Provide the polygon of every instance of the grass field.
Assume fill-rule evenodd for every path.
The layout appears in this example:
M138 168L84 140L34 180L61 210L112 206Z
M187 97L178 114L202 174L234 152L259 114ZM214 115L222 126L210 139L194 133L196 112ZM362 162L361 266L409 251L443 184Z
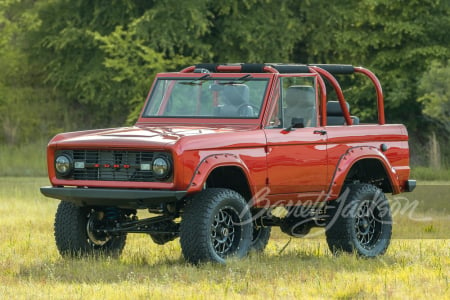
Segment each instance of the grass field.
M247 298L268 299L276 298L291 299L328 298L343 299L450 299L450 239L448 199L449 183L419 186L416 193L406 194L409 200L415 200L421 205L414 209L398 210L394 217L394 238L387 253L379 259L361 259L351 255L332 256L328 249L323 235L310 239L292 239L276 230L264 254L253 254L241 261L232 261L225 265L208 264L197 267L187 264L182 257L178 240L159 247L146 235L129 235L126 248L120 259L105 258L64 260L58 254L53 237L53 220L58 201L44 198L39 192L39 186L49 184L46 178L20 178L2 177L0 181L0 211L1 215L0 256L0 299L173 299L220 299L224 298L241 299ZM393 199L394 204L405 199ZM417 240L410 237L422 237Z

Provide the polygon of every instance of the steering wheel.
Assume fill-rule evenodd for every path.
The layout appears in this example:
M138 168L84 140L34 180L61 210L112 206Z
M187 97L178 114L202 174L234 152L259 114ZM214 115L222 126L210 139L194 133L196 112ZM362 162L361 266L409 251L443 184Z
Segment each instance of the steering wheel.
M237 110L239 116L254 117L259 110L259 107L255 105L248 103L244 103L239 106Z

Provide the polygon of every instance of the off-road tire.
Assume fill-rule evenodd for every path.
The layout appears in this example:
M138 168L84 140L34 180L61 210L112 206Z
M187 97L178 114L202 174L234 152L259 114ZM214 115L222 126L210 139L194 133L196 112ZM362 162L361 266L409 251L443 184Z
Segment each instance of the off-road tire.
M251 214L243 197L238 193L232 190L223 188L209 188L195 195L186 206L184 212L180 226L180 240L183 256L189 262L195 264L208 261L221 263L225 263L228 258L233 257L241 258L247 255L251 246L253 225L251 218Z
M61 201L57 209L54 226L54 233L56 244L60 254L64 257L79 257L92 255L93 256L108 256L116 258L119 257L126 243L126 236L125 234L118 236L111 236L105 244L101 245L97 245L90 240L87 231L87 224L90 213L92 213L90 209L82 207L79 207L69 202Z
M343 188L343 191L338 200L330 204L333 208L330 210L331 218L326 231L326 237L329 248L335 254L342 252L355 253L362 257L374 257L384 254L389 245L392 233L392 217L388 201L384 193L378 188L370 184L350 184Z
M250 250L252 251L259 252L263 252L265 249L267 245L270 238L271 231L271 227L269 226L265 227L261 226L253 226L253 230L251 246Z

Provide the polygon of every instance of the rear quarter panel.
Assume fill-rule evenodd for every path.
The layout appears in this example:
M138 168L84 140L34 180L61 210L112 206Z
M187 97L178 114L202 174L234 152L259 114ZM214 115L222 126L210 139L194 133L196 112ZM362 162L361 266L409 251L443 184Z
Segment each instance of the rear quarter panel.
M376 124L372 125L336 126L326 126L328 138L327 146L328 150L328 182L337 186L342 186L343 182L337 181L336 173L339 171L348 172L350 166L360 159L373 157L374 158L379 157L382 161L384 155L385 165L388 173L392 175L390 179L392 184L398 186L400 192L409 176L410 171L409 162L408 133L404 125L381 125ZM375 148L368 151L361 151L357 154L348 157L351 161L345 162L344 170L339 169L343 164L341 157L352 147L371 147ZM336 190L331 189L331 195L336 198ZM381 149L384 143L387 147L386 152Z

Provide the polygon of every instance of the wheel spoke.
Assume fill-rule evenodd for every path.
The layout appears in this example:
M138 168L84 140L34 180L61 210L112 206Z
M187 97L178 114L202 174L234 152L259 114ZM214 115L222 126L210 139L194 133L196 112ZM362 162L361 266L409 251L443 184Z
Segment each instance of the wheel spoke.
M355 215L355 221L354 226L357 239L362 247L369 249L373 248L376 243L378 242L378 238L381 234L380 230L381 226L381 222L375 217L378 211L377 207L372 204L368 201L364 201L359 207Z
M213 221L211 225L211 238L214 248L216 252L219 256L224 257L235 250L236 246L236 231L235 222L232 217L238 218L237 212L229 208L224 208L217 213L214 217Z
M348 215L340 212L338 202L330 211L334 222L328 225L326 232L327 240L329 248L336 254L340 251L351 252L355 251L357 254L368 257L374 257L385 252L390 242L392 231L392 217L390 211L388 199L380 188L370 183L351 183L345 191L349 191L344 201L344 207L351 208Z

